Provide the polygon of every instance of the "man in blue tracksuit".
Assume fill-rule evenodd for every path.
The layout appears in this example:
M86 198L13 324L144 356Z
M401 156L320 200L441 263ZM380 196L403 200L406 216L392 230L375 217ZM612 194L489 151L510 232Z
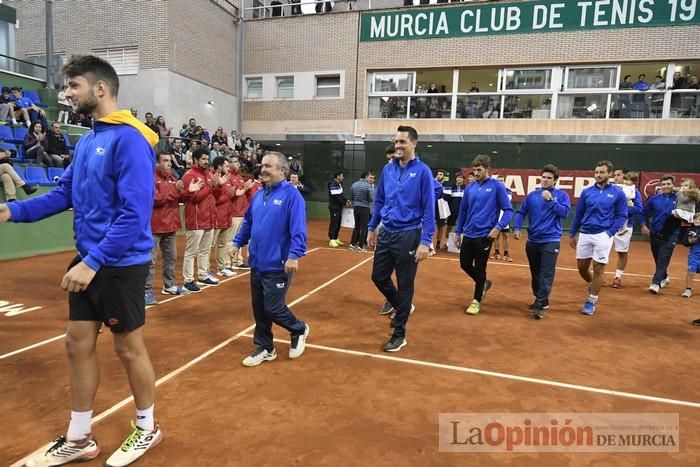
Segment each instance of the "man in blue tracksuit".
M262 160L261 177L264 187L256 192L246 213L240 230L234 240L230 255L235 258L240 248L249 244L249 262L251 269L251 284L252 304L256 325L254 335L255 350L241 362L244 366L253 367L277 358L273 341L272 326L273 322L291 333L290 359L298 358L303 354L310 327L295 316L285 303L286 295L294 272L298 271L298 261L306 253L306 227L305 202L297 189L286 181L286 175L289 171L288 158L279 152L266 152Z
M526 217L528 217L528 239L526 245L526 252L530 268L532 281L532 289L535 300L531 306L532 316L536 319L543 318L545 309L549 308L549 299L555 274L562 233L562 221L567 218L571 210L569 195L555 186L559 176L559 170L555 165L547 164L541 169L541 188L529 193L514 216L514 239L518 241L521 237L520 230Z
M643 208L640 221L642 233L650 238L650 245L656 268L649 291L654 294L658 294L661 288L665 288L670 282L667 271L673 252L678 241L680 226L679 220L673 216L672 211L676 208L675 178L671 175L663 175L660 180L661 192L649 198ZM651 223L648 222L651 215Z
M474 296L472 301L465 311L468 314L475 315L480 312L480 305L492 285L492 281L488 280L486 272L489 255L493 242L500 232L508 226L513 213L512 206L505 187L501 182L489 176L490 162L490 157L485 155L477 155L472 162L474 177L474 182L467 186L460 207L459 214L455 230L457 236L456 245L460 250L460 264L462 268L475 282Z
M396 312L392 321L393 334L383 347L383 351L396 352L406 345L406 325L413 306L414 283L418 263L428 257L434 226L434 181L430 168L419 159L415 153L418 137L416 130L408 126L398 126L394 142L396 154L393 160L384 166L376 192L373 214L369 224L368 244L370 248L376 246L371 279ZM395 268L397 279L397 287L392 283L391 275ZM375 231L381 220L382 228L378 238Z
M91 114L95 121L94 128L79 139L73 159L56 188L42 196L0 207L0 222L34 222L73 208L74 232L78 254L70 264L60 286L69 293L69 321L66 336L66 349L69 358L72 408L67 433L48 445L46 449L28 460L27 465L60 465L71 462L92 460L100 454L100 448L91 430L92 412L99 379L96 341L102 324L112 331L115 350L126 370L136 405L135 428L127 440L105 463L112 466L126 466L162 441L162 433L154 417L155 374L143 339L145 319L145 282L150 266L150 251L153 246L150 222L154 196L155 155L153 147L158 141L158 135L134 118L128 110L119 111L117 101L119 79L113 67L101 58L87 55L71 57L61 70L67 78L66 96L80 114Z
M589 286L589 295L581 311L583 315L591 315L595 314L599 293L602 288L604 277L605 267L608 262L614 236L626 222L628 214L626 196L620 188L608 182L613 173L613 164L609 161L599 161L595 168L595 184L583 190L577 204L573 221L570 230L570 246L576 249L577 266L579 273ZM593 274L588 270L593 263Z

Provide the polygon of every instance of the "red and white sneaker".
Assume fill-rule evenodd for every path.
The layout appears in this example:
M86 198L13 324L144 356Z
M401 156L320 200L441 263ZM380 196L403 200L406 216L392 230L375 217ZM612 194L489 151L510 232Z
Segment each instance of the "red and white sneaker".
M25 464L26 467L37 467L58 466L73 462L83 462L91 460L97 457L100 453L100 448L95 438L91 435L80 441L68 441L63 435L57 438L42 449L43 452L32 457Z
M154 431L146 431L136 426L132 420L131 425L133 429L132 433L123 443L120 448L113 453L106 462L106 467L123 467L132 463L138 459L148 451L158 445L162 441L163 435L156 421Z

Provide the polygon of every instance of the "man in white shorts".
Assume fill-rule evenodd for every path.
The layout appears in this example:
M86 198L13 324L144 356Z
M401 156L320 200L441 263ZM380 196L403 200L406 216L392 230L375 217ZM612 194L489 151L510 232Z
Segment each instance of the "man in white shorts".
M614 236L624 224L627 218L627 200L625 195L619 187L608 182L613 172L613 164L609 161L599 161L595 167L595 185L583 190L576 206L576 210L570 231L570 246L576 249L577 266L579 273L589 286L589 295L580 313L587 315L595 314L598 296L603 284L605 267L608 262ZM589 269L593 262L593 274Z
M617 265L614 278L612 284L612 288L622 288L622 277L628 261L628 255L634 224L634 220L636 216L641 214L642 208L642 199L641 194L636 186L639 178L638 172L625 171L621 169L615 169L614 183L624 191L627 202L627 220L619 232L613 237L615 250L617 253Z

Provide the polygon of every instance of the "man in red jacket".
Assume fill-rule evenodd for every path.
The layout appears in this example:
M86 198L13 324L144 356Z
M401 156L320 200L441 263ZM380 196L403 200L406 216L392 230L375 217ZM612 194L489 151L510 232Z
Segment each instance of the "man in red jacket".
M218 156L213 161L213 172L219 175L219 190L215 197L216 211L213 239L213 243L217 265L217 275L227 277L232 277L237 274L229 267L230 262L229 257L229 248L233 239L232 216L232 199L235 194L235 188L232 186L229 174L230 163L222 156Z
M237 235L242 225L245 213L249 205L249 200L247 195L253 185L253 180L244 181L240 171L240 161L235 157L231 162L229 176L230 184L235 190L231 205L232 239ZM241 252L244 248L240 248L236 256L233 260L232 269L250 269L249 265L245 263Z
M189 292L196 293L201 290L194 279L194 260L196 255L198 270L198 283L208 285L217 285L220 281L209 273L210 250L212 242L214 221L216 214L215 198L214 189L219 190L218 186L219 176L208 170L208 161L209 155L206 147L198 147L193 154L191 167L182 178L184 185L188 187L185 198L185 212L186 244L183 265L184 286Z
M163 278L163 285L162 294L179 295L185 293L185 289L178 287L175 275L175 267L177 255L176 234L181 228L179 202L184 196L184 184L182 180L177 180L172 173L171 155L163 148L158 150L155 178L155 187L154 206L151 221L151 226L154 242L154 246L151 254L152 258L149 274L146 281L146 288L145 293L146 305L154 305L158 304L153 293L152 286L158 250L160 248L163 258L162 270Z

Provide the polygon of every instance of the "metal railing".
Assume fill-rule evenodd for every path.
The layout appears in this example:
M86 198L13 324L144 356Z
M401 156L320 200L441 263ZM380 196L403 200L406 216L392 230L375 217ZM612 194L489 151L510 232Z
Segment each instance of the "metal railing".
M324 13L331 12L357 10L386 9L417 5L426 5L447 4L448 0L336 0L332 1L324 0L244 0L244 19L255 19ZM473 0L449 0L449 3L469 2Z
M0 54L0 70L22 75L42 81L45 81L47 76L47 67L44 65L38 64L25 60L3 54Z

